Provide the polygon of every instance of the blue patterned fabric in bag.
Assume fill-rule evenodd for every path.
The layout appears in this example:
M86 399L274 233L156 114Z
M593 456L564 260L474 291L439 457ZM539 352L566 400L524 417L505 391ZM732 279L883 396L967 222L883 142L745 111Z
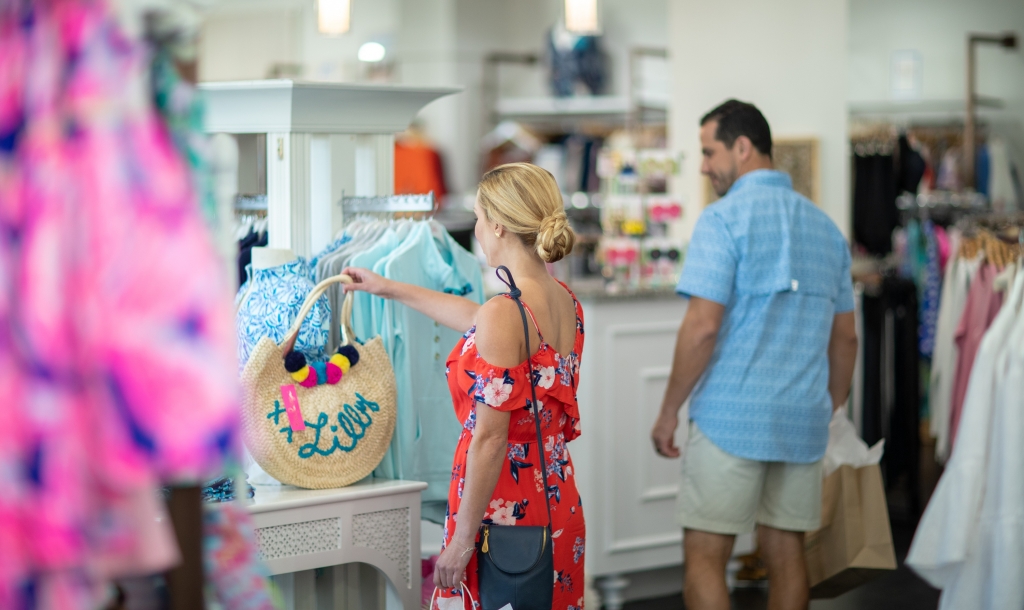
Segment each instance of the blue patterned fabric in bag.
M283 340L299 312L306 298L315 286L309 279L308 265L304 259L300 258L290 263L268 269L249 269L249 278L239 289L237 301L240 305L236 315L236 327L238 335L238 352L240 368L244 367L258 342L264 337L269 337L279 343ZM315 304L301 326L295 348L311 360L323 358L327 343L331 315L330 306L326 296L322 296Z

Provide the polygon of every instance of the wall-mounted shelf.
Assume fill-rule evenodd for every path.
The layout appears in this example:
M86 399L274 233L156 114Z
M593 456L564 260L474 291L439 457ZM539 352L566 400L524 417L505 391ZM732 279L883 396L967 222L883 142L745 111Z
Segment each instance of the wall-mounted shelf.
M963 120L966 115L965 101L960 99L934 100L892 100L849 102L848 107L849 116L855 119L886 119L900 121L912 120L916 122L926 122ZM1005 108L1005 104L1001 99L978 96L976 103L977 112L982 116L996 114Z
M206 128L207 132L246 133L289 132L362 134L395 133L405 130L414 117L424 106L441 97L459 92L462 88L444 87L416 87L387 85L313 83L282 79L274 80L219 82L201 83L199 89L205 93L206 109Z

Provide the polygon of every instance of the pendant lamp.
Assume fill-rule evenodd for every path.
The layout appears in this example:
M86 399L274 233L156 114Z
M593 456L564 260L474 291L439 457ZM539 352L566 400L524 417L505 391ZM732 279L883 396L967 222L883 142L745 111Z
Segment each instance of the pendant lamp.
M566 30L574 34L583 35L597 35L601 33L598 12L598 0L564 0L564 13Z
M317 0L318 16L318 30L321 34L334 36L344 34L349 31L351 23L351 0Z

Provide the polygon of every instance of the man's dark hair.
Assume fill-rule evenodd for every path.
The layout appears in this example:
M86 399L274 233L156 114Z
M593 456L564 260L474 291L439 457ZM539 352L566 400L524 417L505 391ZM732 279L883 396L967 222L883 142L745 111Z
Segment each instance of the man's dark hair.
M715 138L731 149L739 136L746 136L760 153L771 157L772 151L772 141L770 129L768 123L760 111L752 104L730 99L712 110L702 117L699 125L703 126L710 121L717 121Z

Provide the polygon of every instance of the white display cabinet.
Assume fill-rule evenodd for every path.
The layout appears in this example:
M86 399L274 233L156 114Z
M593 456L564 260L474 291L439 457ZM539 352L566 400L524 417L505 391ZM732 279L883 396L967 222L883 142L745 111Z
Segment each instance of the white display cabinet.
M586 315L586 343L578 392L583 434L569 445L581 494L587 527L586 570L606 610L619 610L628 601L677 593L681 590L682 531L676 520L676 505L682 468L681 459L666 459L655 454L650 436L669 379L678 330L687 309L687 302L670 291L650 291L614 296L581 292L578 296ZM738 537L733 554L749 553L754 544L749 534ZM686 428L682 422L676 436L677 447L685 447ZM688 421L687 407L679 413L681 422Z
M265 179L269 241L269 247L292 250L297 255L308 257L322 249L342 227L341 196L381 196L393 193L394 173L394 134L405 130L418 112L432 101L462 90L450 87L413 87L389 85L313 83L286 80L264 80L201 83L206 103L206 132L237 135L256 134L265 137L265 164L260 169L261 181ZM239 168L242 174L256 173L250 168ZM243 156L242 163L256 161Z

